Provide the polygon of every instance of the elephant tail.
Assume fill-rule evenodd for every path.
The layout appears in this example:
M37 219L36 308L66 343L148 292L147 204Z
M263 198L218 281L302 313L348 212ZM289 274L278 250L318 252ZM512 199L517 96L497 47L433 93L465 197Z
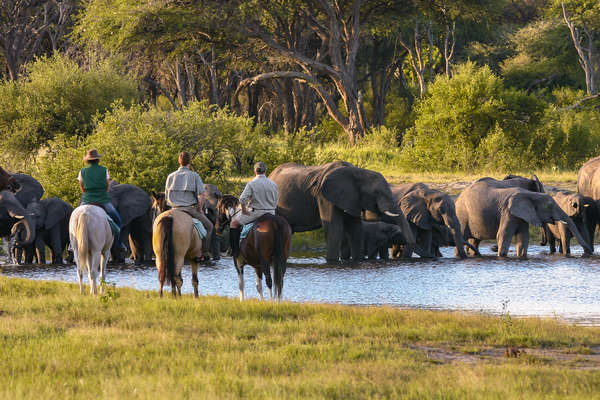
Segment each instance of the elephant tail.
M157 263L159 267L159 280L161 283L166 282L167 284L173 281L175 273L175 253L172 230L173 224L173 217L169 215L162 218L157 224L157 232L160 238L161 243Z
M273 237L274 241L273 246L273 269L275 289L275 297L281 299L284 275L286 270L286 260L287 258L285 250L285 245L288 244L291 234L291 230L285 220L281 217L275 217L272 224L273 230Z

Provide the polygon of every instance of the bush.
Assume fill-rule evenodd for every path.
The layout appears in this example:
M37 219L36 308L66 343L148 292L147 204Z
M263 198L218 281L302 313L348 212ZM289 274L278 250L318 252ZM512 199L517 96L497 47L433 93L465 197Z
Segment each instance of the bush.
M57 196L76 204L80 196L76 178L78 170L83 166L82 157L89 148L96 148L103 155L102 164L108 168L112 178L124 183L134 184L148 191L163 191L166 177L178 167L177 158L180 151L185 149L194 155L192 165L206 183L218 184L223 190L228 190L232 185L225 179L236 171L235 157L243 159L252 158L261 153L252 147L263 135L261 126L254 128L252 118L234 115L228 111L209 106L206 102L192 103L182 110L169 112L153 108L146 110L141 104L127 108L120 104L113 105L112 110L102 118L97 118L95 131L86 138L77 139L61 136L49 143L48 149L38 157L33 173L43 185L48 196ZM253 165L245 162L241 164L244 173L249 173Z
M521 91L504 87L502 79L494 75L488 67L477 67L471 62L457 67L453 79L441 76L431 85L429 94L415 106L415 126L408 131L404 138L400 163L407 169L413 169L433 171L446 170L472 171L480 167L483 159L487 166L514 165L521 162L520 151L527 149L530 142L531 131L534 131L543 115L545 103ZM497 147L499 143L512 145L511 151L499 156L488 151ZM517 155L517 159L511 159L513 152ZM477 148L483 143L482 149Z
M19 167L42 146L59 135L84 137L91 133L94 128L94 116L106 112L115 100L120 99L126 104L133 102L137 95L137 83L122 74L107 61L94 64L87 71L65 56L56 54L51 57L43 57L27 65L25 77L16 82L0 82L0 145L4 148L2 163L11 168Z

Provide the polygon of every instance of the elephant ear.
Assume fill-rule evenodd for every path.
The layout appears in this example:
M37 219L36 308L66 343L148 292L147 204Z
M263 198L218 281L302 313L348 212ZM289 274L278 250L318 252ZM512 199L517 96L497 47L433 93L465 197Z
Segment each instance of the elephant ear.
M433 219L423 199L417 195L413 194L410 194L403 197L400 201L401 212L406 216L407 220L413 223L422 229L427 230L432 229L433 223Z
M321 193L325 199L334 204L345 212L355 217L360 217L362 209L360 201L360 192L353 174L353 167L340 167L328 173L324 178L321 184Z
M538 216L531 197L525 193L516 193L510 197L508 204L508 209L511 214L533 225L538 226L542 226L542 223Z
M532 181L534 181L534 184L536 188L536 191L540 193L545 193L544 187L543 185L537 176L538 175L533 174L531 178Z
M72 207L67 203L57 198L51 198L40 201L45 209L46 215L44 222L44 229L49 230L62 220L68 220L72 211Z

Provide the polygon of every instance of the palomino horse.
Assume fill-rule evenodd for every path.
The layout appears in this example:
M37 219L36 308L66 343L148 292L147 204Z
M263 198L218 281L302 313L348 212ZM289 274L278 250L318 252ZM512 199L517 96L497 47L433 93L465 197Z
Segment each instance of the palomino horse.
M234 258L234 262L238 275L239 280L240 300L244 300L244 286L243 267L248 264L254 267L257 276L256 287L262 301L263 298L262 287L262 275L264 274L271 299L273 299L271 271L269 267L273 266L273 279L275 283L275 298L281 301L284 275L291 242L291 228L285 218L269 214L264 214L255 221L254 226L248 236L240 241L240 255ZM220 234L234 215L242 211L238 199L230 195L225 195L218 202L218 217L216 230Z
M153 231L152 242L155 255L160 287L159 294L162 298L164 282L171 283L173 296L181 295L181 287L183 283L181 272L185 260L189 260L192 268L192 282L194 289L194 295L198 298L198 278L197 274L199 261L202 257L202 241L195 229L191 216L184 211L171 209L161 213L156 218L153 225Z
M82 275L86 270L90 281L90 294L97 295L97 285L96 280L99 271L101 283L104 279L106 266L110 256L110 251L113 241L113 235L108 221L106 212L100 207L93 205L83 205L78 207L72 212L69 224L69 231L71 246L73 250L79 280L80 292L83 293L83 288Z

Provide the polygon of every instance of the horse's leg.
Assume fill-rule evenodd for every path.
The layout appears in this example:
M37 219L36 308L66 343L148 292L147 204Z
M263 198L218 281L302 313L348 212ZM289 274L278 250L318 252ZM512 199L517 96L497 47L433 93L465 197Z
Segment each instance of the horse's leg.
M181 272L177 275L176 281L177 279L177 293L181 298L181 289L183 282Z
M239 295L240 301L244 301L244 280L243 269L244 265L243 264L238 266L238 262L234 256L234 264L238 275L239 287Z
M105 282L105 277L106 267L110 257L110 247L101 254L100 263L100 276L101 290L101 294L104 294L104 285L102 285L102 282Z
M263 262L262 265L262 270L265 276L265 278L266 284L269 290L270 299L272 300L273 299L272 292L272 279L271 275L270 266L268 262Z
M194 295L196 298L199 297L198 286L198 274L197 276L198 268L198 263L194 261L191 262L192 274L192 282L194 290Z
M256 277L256 288L258 293L261 300L261 301L264 300L262 286L262 273L260 268L255 267Z
M99 258L99 254L96 254L92 253L88 255L88 274L90 281L91 288L90 289L90 293L93 295L97 295L98 292L97 287L97 270L100 262Z
M83 285L83 273L79 258L76 240L75 240L71 236L71 240L70 243L75 245L70 246L72 247L73 254L73 258L76 265L77 273L79 282L80 292L82 295L84 290Z

